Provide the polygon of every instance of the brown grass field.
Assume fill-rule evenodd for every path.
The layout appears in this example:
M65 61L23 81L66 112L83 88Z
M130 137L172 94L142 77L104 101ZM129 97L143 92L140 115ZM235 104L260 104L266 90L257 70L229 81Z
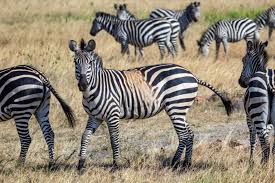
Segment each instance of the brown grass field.
M32 141L25 166L16 166L16 161L19 154L20 146L18 135L13 121L2 122L0 140L0 182L204 182L208 183L217 182L275 182L271 162L267 168L262 168L260 164L261 153L258 146L257 162L253 170L248 169L249 148L248 143L249 134L246 125L244 111L236 112L228 119L219 101L211 102L204 99L212 95L210 91L203 88L199 88L199 95L202 99L193 106L188 115L188 120L195 133L195 140L192 167L187 170L179 169L173 172L169 167L169 163L174 154L178 143L175 132L165 113L161 113L155 117L144 120L121 121L121 149L122 169L114 173L110 173L112 158L112 154L108 131L106 125L101 126L92 138L88 149L87 170L81 177L76 170L81 136L86 124L87 116L83 110L81 101L82 96L77 87L74 71L73 55L68 48L68 40L73 39L79 41L82 37L87 40L92 38L89 34L93 15L97 11L104 11L114 13L113 4L120 2L107 0L58 0L54 1L46 0L0 0L0 67L5 68L21 64L31 64L38 68L46 74L55 88L74 109L77 119L77 126L73 130L68 127L65 117L57 101L52 96L52 102L50 116L55 136L55 147L58 169L51 172L47 170L48 158L47 147L37 122L33 119L30 123ZM201 79L205 80L221 90L226 91L233 100L238 100L242 98L244 91L237 83L242 67L241 59L245 51L245 42L229 45L229 60L224 59L223 49L221 49L221 59L214 63L214 43L208 58L196 58L197 46L195 41L200 38L201 32L208 27L209 22L204 21L204 17L208 12L223 11L236 8L246 9L265 8L275 4L275 0L233 0L229 2L224 0L206 0L201 2L201 20L188 29L185 41L187 48L185 52L179 50L178 56L174 59L168 57L163 62L172 62L186 67ZM96 50L102 58L105 68L126 69L146 65L159 63L159 52L156 46L145 47L145 59L140 61L127 61L127 57L121 57L119 44L115 42L113 38L102 31L96 38L97 46ZM144 0L135 1L129 0L124 2L128 3L129 9L139 17L146 17L151 10L158 7L177 9L185 7L190 1ZM275 52L275 33L267 51L273 56ZM267 29L260 33L263 40L267 39ZM275 68L274 59L270 58L269 66Z

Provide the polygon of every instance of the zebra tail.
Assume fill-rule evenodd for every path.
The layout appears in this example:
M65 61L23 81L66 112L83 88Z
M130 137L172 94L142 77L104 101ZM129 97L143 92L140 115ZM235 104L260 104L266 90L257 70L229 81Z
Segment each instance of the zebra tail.
M42 81L49 89L56 98L60 104L64 112L69 123L70 127L74 128L75 126L75 117L74 113L72 109L63 99L53 87L50 82L47 78L42 72L31 66L26 66L28 67L35 71L40 77Z
M228 116L230 116L233 110L233 106L231 100L225 95L221 92L216 89L208 83L199 79L197 79L198 83L199 84L208 88L214 92L215 94L219 96L222 101L225 108Z

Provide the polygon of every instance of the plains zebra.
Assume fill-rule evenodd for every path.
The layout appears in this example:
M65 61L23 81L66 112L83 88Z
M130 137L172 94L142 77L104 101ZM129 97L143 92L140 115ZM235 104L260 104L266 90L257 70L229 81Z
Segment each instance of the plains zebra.
M199 47L199 53L204 54L202 55L207 56L209 52L209 47L212 41L216 40L216 60L218 59L219 55L220 44L223 43L224 51L227 56L228 44L228 42L237 42L243 39L247 41L251 40L252 41L259 39L259 37L256 24L253 20L246 18L238 18L240 19L228 20L222 20L217 22L209 27L202 35L200 39L197 43Z
M194 3L190 3L186 8L187 9L179 10L161 9L157 9L151 12L149 16L150 16L150 18L170 17L177 19L180 25L180 29L179 38L180 44L183 50L187 49L186 48L184 42L184 34L187 29L191 24L193 22L197 22L200 16L200 2L192 2Z
M83 92L83 106L89 117L86 128L83 134L81 142L80 157L78 169L83 170L86 156L86 150L91 136L97 129L100 125L102 121L106 121L108 125L113 153L113 164L115 169L120 154L119 145L119 119L142 119L152 117L164 109L169 116L174 126L179 139L179 145L175 155L172 161L172 166L176 167L178 164L185 146L186 148L185 162L187 166L191 163L193 140L193 133L189 125L186 121L186 114L191 106L197 94L198 84L202 85L210 89L220 97L226 109L228 116L231 112L231 101L209 84L196 78L191 72L178 65L172 64L161 64L120 71L121 70L104 69L101 58L97 54L92 51L95 49L95 43L92 39L87 44L82 40L79 48L74 40L69 41L69 49L74 52L75 72L78 83L79 90Z
M116 15L120 20L137 20L133 14L127 9L127 5L125 4L114 4L114 8L115 8L117 12ZM179 34L180 29L180 25L178 21L177 20L173 18L166 17L164 18L170 22L172 27L172 31L170 40L173 45L173 47L176 54L177 52L177 42L176 40ZM143 49L141 48L139 48L139 55L143 56ZM137 55L137 49L135 46L135 55Z
M266 65L268 61L268 57L267 53L265 49L268 43L254 42L248 41L247 46L247 52L243 59L243 69L239 81L240 86L247 88L245 95L244 101L244 105L247 117L247 122L250 134L250 143L251 147L250 158L250 163L253 164L253 157L256 147L256 134L258 134L262 148L263 152L262 157L262 163L266 163L268 161L270 150L270 146L268 140L268 136L273 124L274 127L275 123L275 99L274 95L275 81L275 71L271 69L266 69ZM272 153L275 154L275 143L274 141Z
M60 96L52 86L47 78L39 71L32 66L24 65L20 65L14 67L5 69L0 71L0 86L1 84L0 93L0 121L4 121L14 118L21 145L21 149L19 159L19 163L24 163L31 141L28 126L30 118L34 114L40 126L47 144L49 153L49 168L54 164L54 133L52 130L49 120L48 113L49 115L50 100L51 92L58 99L71 127L75 125L74 115L71 108L66 103Z
M94 36L103 29L112 35L121 45L122 50L122 54L127 53L129 56L129 50L128 43L135 46L141 48L148 46L154 43L157 43L160 51L160 58L163 59L165 50L165 46L173 56L177 53L174 47L173 42L171 42L171 34L173 33L172 26L169 20L163 19L158 19L150 20L152 19L144 20L121 20L115 16L102 12L98 12L93 22L90 34Z
M268 26L269 27L268 38L271 39L272 34L274 28L275 30L275 7L271 7L269 8L262 13L256 17L255 21L257 25L259 30L261 30L264 26Z

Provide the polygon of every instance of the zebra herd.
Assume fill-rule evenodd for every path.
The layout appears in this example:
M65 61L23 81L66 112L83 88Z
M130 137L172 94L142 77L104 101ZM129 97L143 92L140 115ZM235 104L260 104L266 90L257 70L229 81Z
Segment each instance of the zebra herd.
M177 168L185 148L185 156L184 165L191 166L193 142L194 134L185 116L193 103L198 93L198 85L205 86L214 92L221 100L228 116L232 113L232 104L230 99L221 92L206 82L201 80L188 70L176 64L160 64L147 66L126 70L105 69L101 57L95 52L96 42L92 39L86 43L82 38L79 44L73 40L69 41L68 47L74 54L75 74L79 89L83 96L82 103L84 109L88 116L87 125L82 135L79 157L78 170L84 170L87 153L87 147L91 138L103 121L107 122L113 153L113 171L117 168L120 155L119 124L120 119L143 119L152 117L162 111L166 112L172 122L179 140L179 144L171 163L172 168ZM260 42L259 32L264 25L269 25L269 39L275 24L275 8L271 7L258 16L255 21L247 18L241 18L233 20L222 20L212 25L203 33L201 38L198 42L200 53L207 55L211 41L216 41L216 59L218 55L221 42L227 54L227 42L235 42L244 39L247 43L246 54L243 58L243 67L239 81L241 87L247 88L244 98L244 106L247 117L247 124L249 129L251 150L250 161L253 165L253 156L256 146L256 135L259 136L263 154L261 162L265 163L269 160L270 148L268 137L271 130L275 123L275 70L267 69L268 55L266 49L268 42ZM28 128L28 123L32 115L34 114L40 126L47 144L49 153L49 167L54 166L54 133L48 119L51 93L58 99L71 127L75 127L75 117L73 111L57 92L43 73L31 66L22 65L0 70L0 95L1 101L0 120L4 121L14 118L21 144L19 163L24 163L31 140ZM156 9L150 13L150 19L139 20L128 10L126 4L119 5L115 3L114 7L117 12L117 16L102 12L98 12L94 18L90 34L94 36L100 31L104 30L111 34L121 45L121 52L129 54L129 44L136 46L136 55L143 56L143 48L154 43L158 45L162 60L166 50L174 56L177 52L177 38L185 51L185 45L183 40L185 31L192 22L197 22L200 16L200 2L192 2L184 10L176 11L165 9ZM271 152L275 155L275 141Z

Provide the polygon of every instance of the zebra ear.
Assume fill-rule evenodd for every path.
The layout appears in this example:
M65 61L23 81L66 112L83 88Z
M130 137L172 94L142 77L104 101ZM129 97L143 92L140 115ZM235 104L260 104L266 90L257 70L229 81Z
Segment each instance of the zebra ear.
M200 46L201 46L201 45L199 40L195 40L197 41L197 45Z
M266 41L262 44L264 47L265 49L268 45L268 41Z
M69 46L70 50L74 52L78 50L79 48L78 49L76 41L72 40L69 41Z
M247 41L247 50L252 50L253 48L253 42L251 41Z
M125 9L127 8L127 4L123 4L122 6L124 10Z
M114 4L114 9L117 10L118 10L118 5L116 4Z
M85 46L85 50L89 52L93 51L96 47L96 44L94 40L89 40L89 41L86 47Z
M263 42L265 43L260 44L260 50L261 52L265 50L264 49L268 46L268 41Z

